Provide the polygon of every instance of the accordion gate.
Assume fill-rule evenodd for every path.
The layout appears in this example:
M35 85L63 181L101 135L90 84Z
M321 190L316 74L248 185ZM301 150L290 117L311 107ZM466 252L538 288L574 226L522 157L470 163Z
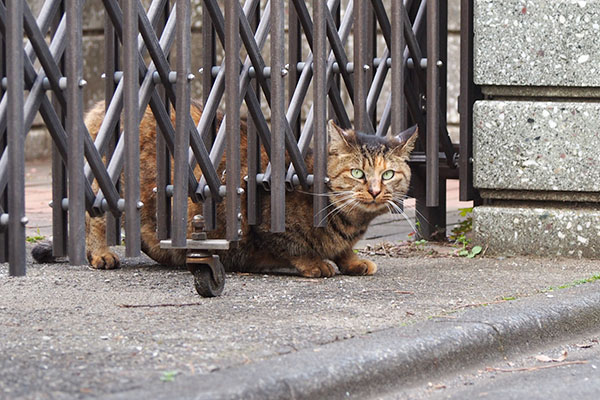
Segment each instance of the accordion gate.
M144 110L149 106L157 121L157 234L169 247L187 247L187 199L203 202L207 229L215 228L215 203L226 199L226 242L238 240L240 204L240 109L247 110L248 132L247 220L252 225L258 223L258 192L270 191L272 231L285 230L285 192L300 186L317 194L326 193L327 120L333 118L340 126L378 135L400 131L413 124L420 126L419 144L410 161L414 173L411 194L416 197L423 237L433 238L445 229L445 179L458 177L461 164L461 200L473 198L468 161L470 138L468 130L462 133L460 150L451 143L446 128L446 71L447 1L317 0L309 1L209 0L202 1L202 50L200 71L191 71L191 1L154 0L146 10L139 0L102 0L105 16L105 82L106 116L94 141L83 124L82 6L82 0L46 0L36 19L26 1L10 0L0 4L2 95L0 106L0 261L9 261L10 275L25 275L24 139L38 111L53 139L53 251L56 256L68 255L71 264L85 264L85 211L95 216L107 214L109 244L120 240L120 219L124 212L127 257L140 253L140 207L139 122ZM204 111L197 125L189 115L191 83L196 74L201 81ZM315 225L325 222L319 215L326 207L326 197L314 195ZM315 160L314 171L308 172L304 158L311 143ZM260 145L269 154L269 166L263 172L260 168ZM215 168L226 157L226 182L222 182ZM215 121L218 108L226 115L217 132ZM123 173L128 186L122 199L119 177ZM192 172L197 163L203 175L198 181ZM177 110L174 126L169 116L171 106ZM100 188L97 194L91 188L95 178ZM469 11L468 1L463 1L463 14Z

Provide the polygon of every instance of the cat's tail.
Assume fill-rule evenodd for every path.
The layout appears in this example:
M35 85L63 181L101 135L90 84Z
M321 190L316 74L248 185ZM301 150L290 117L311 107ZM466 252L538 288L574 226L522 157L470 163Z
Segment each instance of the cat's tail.
M36 262L41 263L51 263L56 262L57 258L53 254L52 241L41 241L33 248L31 252L32 256Z

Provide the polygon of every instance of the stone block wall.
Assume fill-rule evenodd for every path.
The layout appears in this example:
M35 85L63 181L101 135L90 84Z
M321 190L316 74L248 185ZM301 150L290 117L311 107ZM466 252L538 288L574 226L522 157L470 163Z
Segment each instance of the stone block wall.
M475 103L473 113L473 133L474 183L487 205L475 208L474 225L477 240L488 247L490 253L502 253L596 257L600 256L600 159L597 152L600 147L600 75L598 69L600 58L598 35L600 31L600 1L546 0L476 0L474 14L474 82L482 88L484 99Z
M104 97L104 83L101 77L103 72L104 42L103 36L104 22L104 12L101 0L87 0L83 9L84 43L84 78L88 83L84 91L84 100L86 109ZM460 23L460 0L449 0L448 5L449 20L448 55L448 128L454 141L458 141L458 131L459 119L457 105L460 78L459 65L460 45L459 41ZM51 140L39 115L26 139L26 158L31 159L49 157L51 149ZM192 71L197 71L200 67L200 55L202 50L201 33L202 26L201 21L202 0L192 0ZM27 0L32 8L33 14L37 15L44 0ZM192 96L201 97L200 79L196 79L193 83ZM347 47L347 54L352 55L351 39ZM384 0L385 5L389 7L392 0ZM143 4L148 5L151 0L143 0ZM351 111L352 107L349 102L347 108ZM268 44L264 47L268 52ZM341 1L344 6L347 1ZM388 98L385 92L383 97ZM379 43L385 43L380 39Z

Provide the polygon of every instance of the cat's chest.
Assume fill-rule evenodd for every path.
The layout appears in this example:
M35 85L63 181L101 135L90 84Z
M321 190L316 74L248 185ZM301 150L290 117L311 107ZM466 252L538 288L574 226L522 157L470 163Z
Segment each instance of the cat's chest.
M351 218L341 213L339 213L329 218L328 219L327 232L341 244L353 245L364 235L368 227L369 220L358 220L355 218Z

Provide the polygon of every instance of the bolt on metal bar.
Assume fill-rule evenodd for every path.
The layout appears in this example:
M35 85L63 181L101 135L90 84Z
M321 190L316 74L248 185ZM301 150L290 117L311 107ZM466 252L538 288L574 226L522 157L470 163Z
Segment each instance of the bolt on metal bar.
M82 48L82 0L66 0L67 47L66 52L67 98L67 124L68 146L69 212L69 239L68 248L69 260L72 265L83 265L85 261L85 243L81 238L85 237L85 225L84 178L83 172L84 162L83 110L82 87L80 83L82 79L83 61L78 50Z
M138 257L141 251L140 223L140 211L141 205L140 201L139 132L139 114L138 103L139 99L138 50L138 7L137 0L124 0L123 7L124 24L123 31L123 79L125 83L123 96L124 110L123 122L124 127L125 161L125 183L126 187L125 196L125 226L126 256L131 257Z
M25 2L24 9L24 29L37 56L49 81L51 89L57 92L63 91L59 84L59 81L62 75L47 45L43 34L40 30L29 6ZM58 101L65 100L61 96ZM66 105L64 102L62 106Z
M190 0L179 0L176 4L178 23L176 31L177 50L176 55L176 68L179 78L176 84L176 107L179 111L176 115L176 128L174 158L174 172L173 183L174 187L172 221L172 246L184 247L187 241L188 195L186 184L188 177L188 151L190 139L188 122L190 103L190 85L188 79L180 79L189 75L190 71Z
M140 89L140 109L145 109L148 102L166 140L170 151L172 151L173 144L174 131L171 126L170 117L166 112L162 101L155 90L153 80L153 63L150 67L150 71L147 70L142 61L139 61L139 73L145 77ZM174 30L176 17L175 8L171 13L164 32L161 38L160 45L164 50L168 50L172 43L172 33ZM117 180L122 167L123 159L119 157L115 157L108 166L109 174L113 182ZM111 7L110 15L117 28L117 35L121 34L120 25L122 18L119 11L112 2L105 0L107 7ZM199 154L201 166L206 164L202 160L209 157L201 143L196 145L194 140L192 140L192 147L197 155ZM208 170L204 169L209 177L209 186L218 188L216 173L212 170ZM197 184L192 172L188 177L189 195L194 195ZM123 87L120 81L114 97L120 102L122 99L122 91L118 91ZM158 8L151 7L149 17L153 19L158 16ZM102 195L99 191L95 204L97 205L102 203ZM142 32L148 24L145 22L145 18L139 18L142 22L141 28ZM196 138L193 133L193 129L190 123L190 131L192 134L192 139ZM114 98L109 107L108 115L115 101ZM118 117L118 108L114 108L115 112L113 115ZM141 53L137 59L141 60ZM102 132L102 126L99 131ZM104 122L109 118L107 117Z
M50 8L46 7L46 4L50 4L49 2L44 4L40 13L37 23L41 28L42 31L46 31L50 28L51 19L54 14L52 13ZM7 98L5 95L0 103L0 138L2 138L6 129L6 118ZM25 56L24 67L27 69L35 59L35 53L33 48L30 43L27 43L25 50ZM0 2L0 29L5 32L7 31L7 26L6 21L7 15L7 11L4 4ZM25 82L25 87L31 88L34 77L28 81ZM33 75L37 76L32 66L30 71L33 71ZM26 70L25 78L28 79L28 71Z
M314 172L313 193L315 194L313 202L314 214L313 226L318 227L322 227L326 226L326 219L324 215L327 203L327 199L324 195L327 191L325 183L325 178L327 175L327 101L324 95L327 91L327 26L326 13L328 12L326 3L320 0L313 0L313 10L314 14L313 21L314 25L313 40L313 59L314 81L313 86L314 122Z
M438 110L439 104L439 72L437 64L434 60L438 60L440 51L439 44L439 0L429 0L427 3L427 58L433 62L428 62L427 73L427 127L426 134L427 138L426 153L427 157L426 170L426 207L435 207L439 206L439 142L438 138L440 126Z
M43 78L37 74L31 62L33 55L33 49L29 44L25 50L26 55L24 59L25 77L25 85L32 88L25 104L25 121L29 126L33 120L33 116L39 105L39 110L42 117L65 164L68 164L67 137L61 121L57 116L52 104L42 92L42 88ZM51 44L51 53L57 56L63 52L66 45L66 19L62 18ZM7 172L8 154L4 153L0 159L0 193L7 183ZM6 111L7 99L5 95L0 104L0 133L6 126ZM85 200L89 210L94 198L94 194L89 183L84 186L85 196ZM0 29L5 31L6 10L0 2ZM49 29L50 20L44 19L50 14L44 13L38 19L44 30ZM62 92L56 93L55 91L54 96L63 96Z
M425 120L421 111L418 103L415 99L415 94L418 93L411 82L409 76L405 76L403 88L405 107L402 112L405 117L407 108L412 118L422 131L418 138L425 148L425 137ZM391 94L386 103L377 131L377 135L383 136L389 128L391 121L391 115L392 101ZM409 28L414 34L418 31L423 22L424 8L421 7L413 25ZM410 67L410 50L405 47L403 59L403 64ZM426 69L426 59L422 58L421 63ZM406 13L406 10L399 10L401 14ZM404 24L406 24L406 20L403 20ZM393 87L394 82L392 82L392 91ZM392 66L390 58L390 67ZM398 113L394 113L395 117ZM404 129L403 127L400 131Z
M338 65L346 66L349 62L345 52L343 44L338 34L335 22L329 8L326 8L325 13L325 17L327 21L327 36ZM350 99L354 100L354 88L352 79L347 68L340 68L338 67L343 79Z
M50 131L54 129L61 132L63 128L61 124L55 122L56 116L54 109L49 105L43 90L44 75L34 71L29 59L25 59L25 74L26 82L30 80L34 80L28 97L25 103L25 132L27 132L32 124L37 111L39 108ZM107 197L111 205L115 207L118 199L118 194L115 189L111 185L99 155L95 150L86 129L82 124L84 143L85 155L102 188L107 191ZM60 57L63 53L67 43L64 39L66 23L66 20L62 19L56 31L56 33L50 45L49 52L52 60ZM88 183L86 186L86 203L90 204L93 197L93 193ZM66 104L62 91L54 92L55 96L59 98L61 103ZM81 87L85 85L85 81L81 79L77 85ZM4 171L0 171L0 188L2 185L2 176ZM50 114L51 118L49 118L44 114ZM1 116L3 110L0 111ZM0 11L0 16L3 16Z
M331 78L335 63L335 54L331 54L329 57L327 70L328 82L328 94L336 116L342 127L351 128L350 120L346 112L344 103L341 98L340 93L337 87L337 83ZM295 5L298 10L298 14L307 39L307 44L311 47L313 42L312 39L313 30L312 23L304 2L296 0ZM342 40L342 44L345 42L350 30L352 22L352 18L347 18L353 16L353 0L348 2L344 19L338 31L338 35ZM328 8L333 9L338 2L335 0L328 2ZM312 53L309 60L304 65L311 65L312 59ZM308 125L312 136L312 120L311 123Z
M336 115L342 127L349 128L351 125L344 108L341 112L335 107L339 105L335 102L335 93L339 96L339 92L335 88L335 83L331 76L333 72L332 63L334 55L330 55L327 64L327 79L328 85L334 86L328 89L329 98L332 102L336 111ZM298 142L298 146L303 156L306 156L313 134L314 103L309 110L307 117ZM344 17L339 29L338 34L344 44L349 36L353 19L353 1L349 0ZM294 96L294 99L298 93L298 112L305 94L308 87L308 82L305 86L301 84L297 87ZM300 82L304 82L303 79L311 80L312 69L307 68L302 71ZM288 169L287 176L287 180L291 182L295 173L294 167L292 164ZM303 21L303 25L305 32L309 29L308 21ZM297 112L289 106L288 115L292 112ZM312 63L312 52L309 57ZM312 27L310 27L311 37L312 39ZM332 2L327 6L331 7ZM298 13L302 16L305 13ZM291 104L295 104L293 99Z
M414 27L421 27L423 22L427 17L427 0L421 0L413 25L413 29L411 29L411 22L406 7L401 10L404 20L404 34L407 45L412 58L417 65L420 65L422 57L423 58L421 49L416 35L419 30ZM427 85L426 75L421 68L416 68L415 71L421 88L425 88Z
M121 79L117 85L105 115L94 142L99 152L104 154L108 139L117 126L119 122L123 104L123 91L124 83ZM122 38L123 34L123 15L118 5L115 1L107 0L103 0L106 13L110 18L117 37ZM147 18L145 13L140 13L140 19L143 15L154 25L159 15L159 7L150 7ZM139 40L137 47L137 51L141 54L145 46L145 41ZM86 169L86 177L91 180L91 171ZM142 73L143 63L140 63L140 73ZM145 98L144 93L142 91L139 98ZM171 39L166 42L171 44ZM139 108L144 110L145 106ZM143 76L146 72L144 69Z
M25 220L24 163L24 125L23 96L24 88L23 69L24 61L22 40L23 36L23 3L19 0L8 0L7 5L8 17L6 34L7 52L7 73L8 81L7 94L9 119L7 129L8 144L5 152L9 153L10 178L8 183L9 205L9 223L8 236L9 248L8 252L9 260L9 276L22 276L26 274L25 255Z
M296 141L289 123L285 119L284 123L285 131L285 140L286 148L290 156L292 162L299 172L299 178L303 186L307 189L308 185L306 179L307 173L305 164L303 158L297 148ZM241 84L241 92L245 94L245 90L254 91L249 85L249 67L252 62L247 60L244 64L240 78ZM212 10L212 15L215 25L217 34L222 38L223 24L223 19L219 9ZM271 18L268 17L261 21L256 36L262 38L267 29L260 29L263 27L263 21L266 22L265 28L267 28ZM247 103L248 107L254 118L256 105L252 103ZM265 8L265 15L270 15L270 2L268 2ZM266 180L270 180L270 174L269 171L265 172ZM215 85L219 83L218 75ZM245 10L245 14L248 15L248 11ZM266 102L270 103L268 97ZM262 44L258 47L262 49ZM254 99L251 95L250 100ZM257 41L261 43L261 39ZM244 36L242 31L242 38ZM246 99L249 98L242 96Z
M372 80L372 83L368 91L367 99L366 104L367 109L367 113L372 117L371 119L373 122L375 117L376 111L377 101L381 94L385 81L388 71L388 66L384 63L380 63L376 70ZM383 55L386 59L389 55L389 49L385 48ZM376 126L376 121L372 123Z
M240 75L240 97L245 99L250 113L257 127L267 154L270 154L270 132L253 88L250 84L250 80L248 72L251 62L247 59L242 68ZM225 68L221 68L215 80L207 101L205 104L203 113L198 124L198 130L203 133L208 127L210 120L217 111L218 103L224 92L225 80ZM210 157L215 169L221 161L225 148L227 120L225 119L221 124L210 153ZM215 30L221 41L224 41L224 19L218 8L210 8ZM268 17L261 20L255 36L258 44L259 48L263 47L266 41L270 19ZM200 180L197 192L203 193L206 182L204 175ZM265 8L265 14L269 16L270 10L270 2L268 2ZM244 13L249 12L247 5L252 3L247 3L244 9Z

